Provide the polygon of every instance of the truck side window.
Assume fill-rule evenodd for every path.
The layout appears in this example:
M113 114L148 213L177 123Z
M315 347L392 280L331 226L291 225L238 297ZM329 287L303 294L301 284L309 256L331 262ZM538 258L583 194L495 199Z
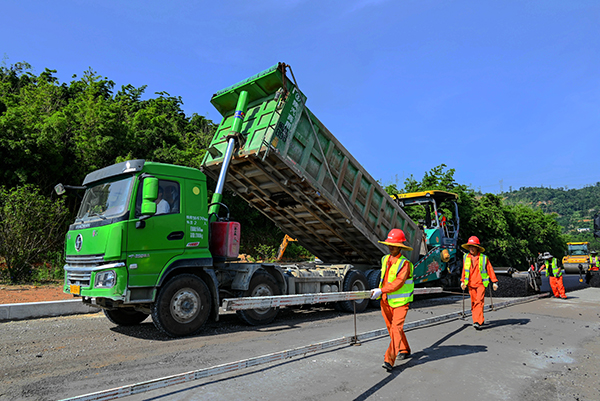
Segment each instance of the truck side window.
M159 179L158 199L156 199L157 207L156 215L165 214L175 214L180 212L180 184L175 181L165 180ZM142 188L141 184L138 188L136 199L136 203L135 218L139 218L141 216Z
M162 185L164 189L164 198L167 202L169 206L169 213L180 213L180 186L178 182L174 181L159 180L159 189Z

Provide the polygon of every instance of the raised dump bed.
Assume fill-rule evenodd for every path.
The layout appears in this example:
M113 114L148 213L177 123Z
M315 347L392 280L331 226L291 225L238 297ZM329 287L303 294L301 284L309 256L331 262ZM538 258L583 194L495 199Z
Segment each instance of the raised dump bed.
M402 228L414 250L406 255L413 263L418 260L422 232L417 226L305 105L307 98L286 75L286 64L280 63L269 69L215 94L210 102L224 115L203 162L203 172L216 179L220 171L240 91L248 91L248 108L241 131L242 143L235 151L228 172L226 188L233 191L272 220L287 234L297 239L299 243L324 262L378 265L388 248L377 241L385 238L391 228Z

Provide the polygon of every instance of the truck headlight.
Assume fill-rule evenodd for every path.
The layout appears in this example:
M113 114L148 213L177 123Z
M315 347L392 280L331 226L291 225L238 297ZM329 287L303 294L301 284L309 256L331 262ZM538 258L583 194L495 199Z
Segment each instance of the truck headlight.
M94 287L97 288L113 288L116 283L116 274L114 270L107 270L109 271L104 271L96 273Z

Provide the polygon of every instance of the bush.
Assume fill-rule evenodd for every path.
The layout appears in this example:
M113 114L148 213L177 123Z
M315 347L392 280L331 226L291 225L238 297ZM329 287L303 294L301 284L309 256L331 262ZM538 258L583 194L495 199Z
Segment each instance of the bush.
M41 272L43 277L57 277L61 274L56 266L61 263L65 224L68 212L62 200L53 200L42 195L37 187L30 184L9 189L0 186L0 253L5 259L5 267L0 273L0 279L14 284L28 282L36 277L36 265L42 265L47 272ZM49 265L45 263L48 256L54 261Z

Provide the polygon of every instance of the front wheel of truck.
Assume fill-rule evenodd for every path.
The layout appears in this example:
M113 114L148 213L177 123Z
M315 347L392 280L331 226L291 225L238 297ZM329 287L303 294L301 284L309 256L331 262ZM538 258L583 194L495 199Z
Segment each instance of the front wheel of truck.
M121 309L109 310L105 309L104 312L105 316L113 323L122 326L130 326L137 325L144 321L149 315L146 313L136 311L132 309Z
M211 305L211 299L209 289L203 280L197 276L190 274L183 274L174 277L168 281L160 291L156 301L152 307L152 315L153 321L157 329L169 336L176 337L192 335L200 331L210 315Z

